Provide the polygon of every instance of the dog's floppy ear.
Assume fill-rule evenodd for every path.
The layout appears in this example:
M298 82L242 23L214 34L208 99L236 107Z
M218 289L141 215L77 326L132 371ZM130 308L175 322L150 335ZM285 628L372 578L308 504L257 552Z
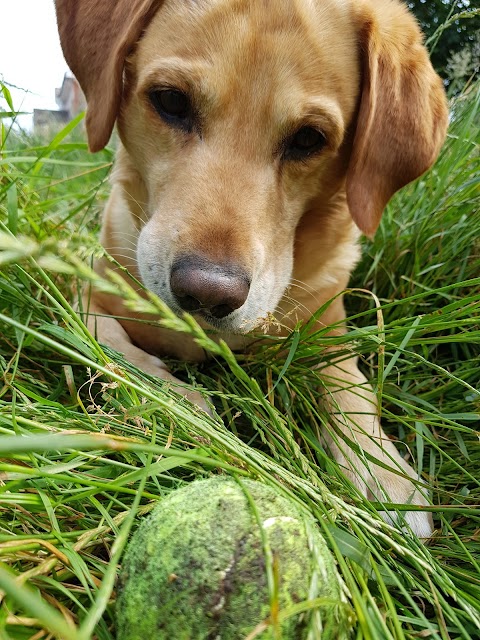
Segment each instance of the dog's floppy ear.
M87 99L87 110L86 125L90 150L97 151L105 147L110 137L118 111L122 93L123 68L125 59L155 12L161 4L163 0L55 0L57 19L62 47L66 60L79 82Z
M414 18L398 0L365 0L359 4L358 17L362 63L361 95L350 162L347 174L347 199L352 217L362 231L371 237L377 229L384 207L396 191L425 172L435 161L445 137L448 118L446 99L442 83L432 67L418 26Z

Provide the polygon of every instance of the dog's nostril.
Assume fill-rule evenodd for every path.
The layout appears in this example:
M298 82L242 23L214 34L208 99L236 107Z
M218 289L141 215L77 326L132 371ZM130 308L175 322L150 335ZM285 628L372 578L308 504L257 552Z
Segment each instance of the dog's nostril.
M177 297L179 303L183 310L190 312L199 310L202 306L199 300L194 297L190 295L181 296Z
M234 311L235 309L230 306L231 305L224 304L222 305L218 305L213 307L209 310L211 315L216 318L220 319L225 317Z
M216 318L223 318L242 306L248 297L250 284L248 276L242 269L235 265L219 265L211 262L200 256L183 256L173 264L170 279L171 289L180 307L186 311L197 311L201 310Z

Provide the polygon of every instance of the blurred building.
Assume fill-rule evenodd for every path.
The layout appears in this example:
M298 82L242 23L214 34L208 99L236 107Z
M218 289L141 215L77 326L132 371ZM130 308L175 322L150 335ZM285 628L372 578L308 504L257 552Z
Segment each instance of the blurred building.
M34 134L40 136L45 134L49 135L56 130L59 130L86 108L86 102L85 97L77 80L70 71L64 75L62 86L55 89L55 97L59 110L39 109L34 109L33 120Z

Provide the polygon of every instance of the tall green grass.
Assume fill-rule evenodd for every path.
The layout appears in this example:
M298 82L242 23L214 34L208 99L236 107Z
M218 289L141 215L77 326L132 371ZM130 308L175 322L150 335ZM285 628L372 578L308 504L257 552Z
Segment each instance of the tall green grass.
M114 636L115 577L129 533L161 497L195 478L221 473L253 478L277 487L315 516L338 563L351 613L352 639L468 639L480 637L480 446L480 240L480 84L454 100L449 138L433 170L397 195L388 208L375 240L365 243L364 256L346 296L351 332L337 339L299 327L287 338L269 337L254 353L237 356L205 334L189 316L179 320L155 298L145 301L116 280L100 281L89 267L92 256L102 253L96 237L98 214L107 195L112 153L109 149L92 157L67 127L48 145L21 138L3 122L0 145L0 587L1 591L0 638L15 640L50 638L111 640ZM336 343L347 355L356 352L382 403L382 422L400 449L433 489L432 512L437 532L427 545L380 518L381 505L370 503L356 492L320 443L320 427L326 420L315 398L315 365L323 361L325 347ZM131 305L160 315L164 325L195 337L213 357L207 366L171 362L176 374L190 384L206 389L216 408L210 418L176 394L174 386L148 376L93 339L72 307L83 279L123 295ZM319 638L312 615L311 638ZM403 505L390 505L401 513Z

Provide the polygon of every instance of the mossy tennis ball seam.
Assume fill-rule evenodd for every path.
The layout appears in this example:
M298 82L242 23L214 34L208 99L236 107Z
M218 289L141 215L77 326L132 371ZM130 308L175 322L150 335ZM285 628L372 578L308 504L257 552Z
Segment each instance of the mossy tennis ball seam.
M142 523L134 535L126 551L119 580L116 610L118 640L239 640L244 638L260 623L270 616L270 598L262 530L275 559L275 568L278 573L278 600L281 611L309 598L321 597L334 604L321 610L321 627L337 629L341 610L341 592L333 559L313 520L301 513L295 504L267 485L243 479L241 485L229 477L220 476L206 480L199 480L169 494ZM283 640L301 640L306 637L310 613L290 617L281 623ZM263 640L272 636L268 630L258 637ZM260 524L248 500L253 500Z

